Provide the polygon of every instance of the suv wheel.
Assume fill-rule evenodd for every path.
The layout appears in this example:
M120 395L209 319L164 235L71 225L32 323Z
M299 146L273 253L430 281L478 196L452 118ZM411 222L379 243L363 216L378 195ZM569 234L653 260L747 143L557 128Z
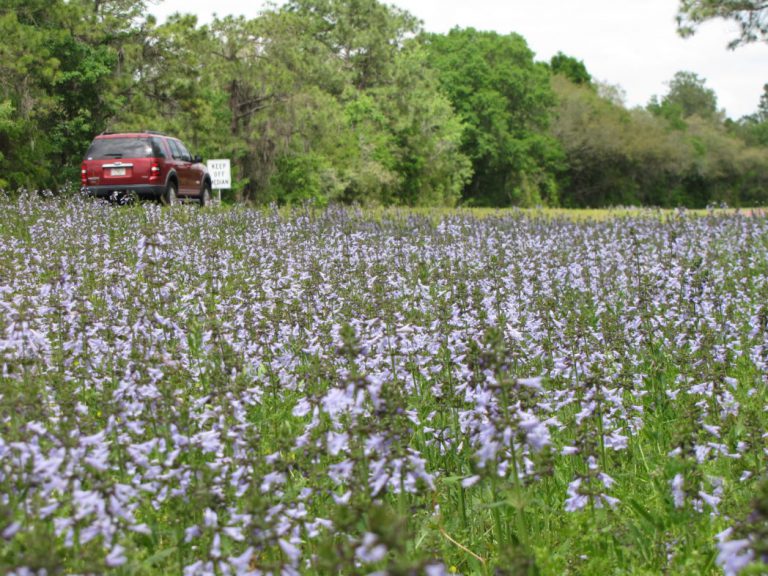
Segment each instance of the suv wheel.
M167 186L165 193L161 196L161 200L164 205L173 205L178 204L177 186L174 181L170 181Z
M209 183L205 182L202 189L200 197L200 207L208 207L212 205L211 187Z

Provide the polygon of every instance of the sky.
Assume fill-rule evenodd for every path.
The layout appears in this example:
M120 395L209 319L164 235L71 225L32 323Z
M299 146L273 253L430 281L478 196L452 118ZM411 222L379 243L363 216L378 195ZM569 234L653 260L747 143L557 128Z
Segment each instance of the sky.
M539 60L547 61L559 51L583 61L591 75L598 81L620 86L625 94L627 107L645 106L654 95L663 96L668 90L668 83L678 71L694 72L706 80L706 86L715 90L719 106L730 117L736 119L756 111L763 85L768 82L768 44L757 43L731 50L727 48L728 42L737 36L736 24L719 21L707 22L692 38L682 39L676 33L675 17L678 0L390 0L385 2L406 10L421 19L426 31L444 33L454 27L473 27L480 30L493 30L502 34L514 32L523 36ZM161 22L174 12L197 14L200 24L210 23L214 16L239 15L254 18L268 6L267 2L256 0L154 0L150 10Z

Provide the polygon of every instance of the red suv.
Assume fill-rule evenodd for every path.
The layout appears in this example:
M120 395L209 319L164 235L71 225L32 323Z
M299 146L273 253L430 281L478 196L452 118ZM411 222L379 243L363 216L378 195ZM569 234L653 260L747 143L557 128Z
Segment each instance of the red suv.
M141 198L159 199L166 204L175 204L181 198L195 198L204 206L211 203L211 180L206 167L199 156L193 157L181 141L161 133L148 131L132 133L104 133L96 137L91 144L81 165L81 181L84 192L98 197L118 200L135 195Z

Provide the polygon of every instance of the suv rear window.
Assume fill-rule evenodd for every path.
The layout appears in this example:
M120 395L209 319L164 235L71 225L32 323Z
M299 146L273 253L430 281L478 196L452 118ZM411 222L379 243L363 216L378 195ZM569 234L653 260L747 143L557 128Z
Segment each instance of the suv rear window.
M100 138L93 141L86 155L87 160L118 158L143 158L163 156L161 144L155 139L145 138Z

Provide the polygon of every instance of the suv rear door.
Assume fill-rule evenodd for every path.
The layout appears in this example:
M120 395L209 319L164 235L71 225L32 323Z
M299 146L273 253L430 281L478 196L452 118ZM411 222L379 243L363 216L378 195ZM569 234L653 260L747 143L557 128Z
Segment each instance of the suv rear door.
M87 166L86 180L88 185L112 185L117 186L140 183L148 183L151 170L152 158L157 156L156 144L147 137L127 137L101 137L94 140L86 154Z

